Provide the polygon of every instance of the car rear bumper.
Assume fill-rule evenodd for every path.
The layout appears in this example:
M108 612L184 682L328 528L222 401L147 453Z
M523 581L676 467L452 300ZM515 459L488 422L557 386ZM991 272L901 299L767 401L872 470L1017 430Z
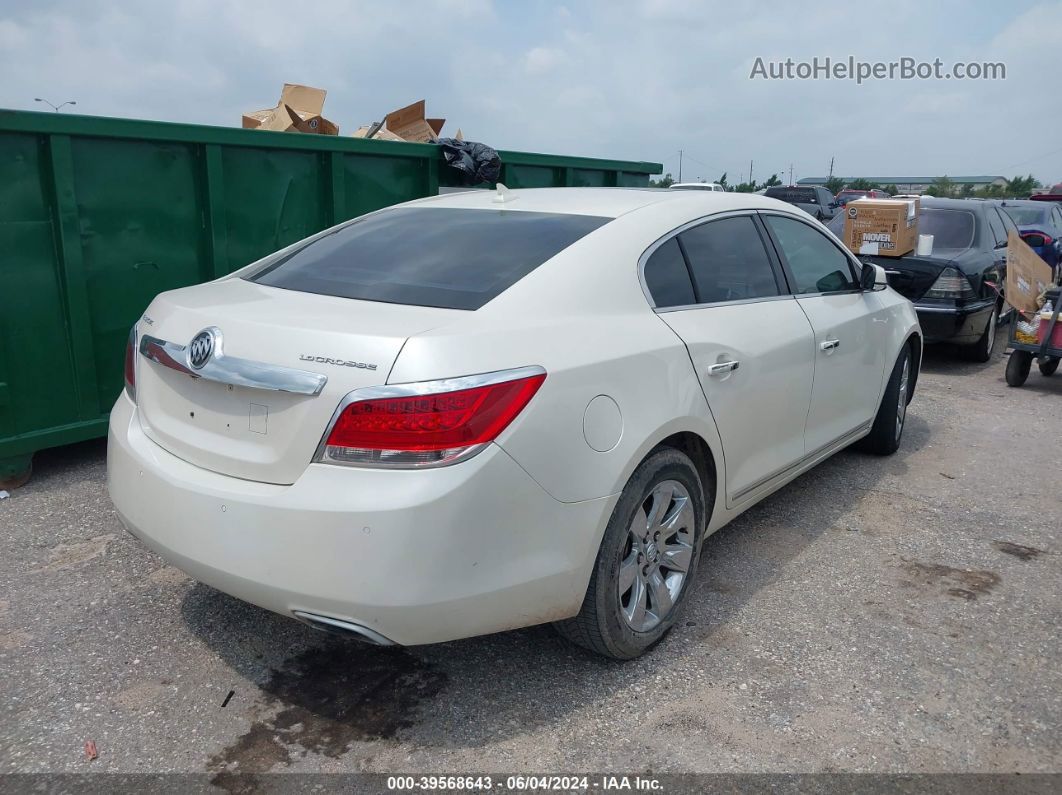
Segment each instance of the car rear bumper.
M915 303L914 305L924 336L925 343L950 342L961 344L972 344L977 342L983 334L995 302L991 300L967 307L944 307Z
M115 507L128 530L172 564L204 583L249 602L291 617L296 611L352 623L401 645L438 642L567 618L578 611L615 496L567 504L554 500L501 449L493 445L474 458L455 466L419 471L372 470L313 464L290 486L251 482L205 470L172 455L144 435L133 404L123 393L112 410L108 446L108 487Z

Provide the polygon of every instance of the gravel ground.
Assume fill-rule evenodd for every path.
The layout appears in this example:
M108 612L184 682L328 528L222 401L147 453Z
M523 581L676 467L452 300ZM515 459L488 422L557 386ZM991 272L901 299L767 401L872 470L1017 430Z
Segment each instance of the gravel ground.
M844 451L764 502L707 541L700 576L681 625L644 658L623 665L595 659L542 627L429 647L380 649L331 638L198 584L167 565L122 530L105 492L105 447L101 440L39 454L34 479L0 505L0 772L192 772L214 774L223 785L227 771L518 772L782 772L865 771L1062 772L1062 507L1059 496L1062 378L1033 375L1022 390L1005 386L1002 355L983 366L955 362L953 352L929 350L900 452L886 459ZM99 758L87 762L83 747L93 740Z

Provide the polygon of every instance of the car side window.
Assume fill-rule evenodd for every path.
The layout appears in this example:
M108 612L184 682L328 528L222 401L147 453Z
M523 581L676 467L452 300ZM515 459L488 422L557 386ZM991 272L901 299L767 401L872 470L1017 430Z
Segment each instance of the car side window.
M999 208L996 209L1003 222L1004 228L1004 240L1006 240L1010 231L1018 232L1017 227L1014 221L1006 211Z
M985 210L991 232L994 238L996 247L1006 244L1007 235L996 208L992 206L987 206Z
M643 272L646 285L656 307L663 308L696 304L696 300L688 269L677 239L671 238L660 246L646 261Z
M780 291L770 259L754 220L749 216L737 216L708 222L682 232L679 236L688 257L698 303L710 303L752 299L779 295Z
M1052 220L1056 228L1062 228L1062 211L1057 207L1053 209L1053 215Z
M802 294L837 292L856 289L853 270L848 256L826 237L808 224L784 216L766 215L765 220L772 232L795 280L795 292Z

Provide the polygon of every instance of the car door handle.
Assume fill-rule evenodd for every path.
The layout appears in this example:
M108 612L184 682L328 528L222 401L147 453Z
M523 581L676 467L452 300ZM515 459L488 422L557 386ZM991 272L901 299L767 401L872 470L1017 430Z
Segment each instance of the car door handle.
M839 347L840 343L839 339L830 339L820 343L820 349L825 352L829 353Z
M714 364L709 366L707 370L709 376L720 376L729 373L738 369L740 362L735 360Z

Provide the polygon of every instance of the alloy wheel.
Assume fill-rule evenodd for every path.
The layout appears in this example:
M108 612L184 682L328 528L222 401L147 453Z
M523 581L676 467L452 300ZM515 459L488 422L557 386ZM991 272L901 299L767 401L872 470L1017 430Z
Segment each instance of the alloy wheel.
M899 382L897 403L895 433L897 441L900 438L905 420L907 406L909 373L909 357L905 357L904 359Z
M693 503L685 486L674 480L667 480L655 486L642 502L631 521L622 554L618 580L618 596L624 621L636 632L650 631L668 616L682 592L692 560L695 534L695 515Z

